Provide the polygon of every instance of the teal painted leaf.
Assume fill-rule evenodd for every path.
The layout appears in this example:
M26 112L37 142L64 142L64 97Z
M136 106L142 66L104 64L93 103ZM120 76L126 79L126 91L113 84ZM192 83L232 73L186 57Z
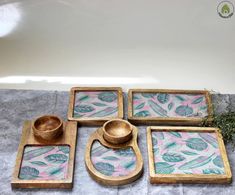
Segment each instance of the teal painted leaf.
M141 111L134 114L136 115L133 116L139 117L143 117L150 116L150 112L146 110Z
M31 164L40 166L44 166L48 165L44 162L40 161L34 161L30 162Z
M120 159L114 156L107 156L103 158L105 160L116 161Z
M211 159L214 154L212 154L212 155L208 157L209 156L200 156L186 163L185 163L179 167L180 170L184 170L191 169L203 166L211 161Z
M99 156L109 151L108 148L106 148L102 146L98 146L97 148L92 149L92 156Z
M110 176L113 174L114 170L114 166L108 163L100 162L96 163L95 162L94 166L99 172L105 175Z
M208 146L208 144L201 139L199 138L190 138L186 140L186 144L189 148L199 151L205 150Z
M117 94L113 92L104 92L102 93L101 93L98 95L98 99L102 100L100 101L108 102L112 102L116 100L117 98Z
M200 110L206 110L207 109L207 105L205 106L200 107Z
M141 98L138 97L138 95L133 94L133 100L137 100Z
M23 166L25 167L21 167L20 172L19 178L22 179L27 179L25 180L33 179L37 178L39 174L39 170L38 170L35 168L27 166Z
M183 96L178 95L174 96L179 100L181 101L185 101L185 98L181 97Z
M76 117L83 117L84 115L85 114L81 114L77 113L74 109L74 113L73 116Z
M169 174L173 172L174 170L174 165L169 164L165 162L159 162L155 163L155 172L158 174Z
M185 160L185 157L179 154L175 153L164 153L162 157L164 161L171 162L179 162Z
M57 168L52 168L48 171L47 171L50 176L55 175L57 175L61 173L62 172L63 172L64 167L55 167Z
M167 111L160 106L155 102L152 100L148 100L148 103L152 110L156 113L161 116L167 117Z
M156 135L159 139L163 140L164 139L164 135L163 132L157 132Z
M86 95L81 97L80 96L79 101L83 101L89 99L89 97L90 96Z
M183 154L192 156L195 155L199 155L197 153L189 151L183 150L185 151L181 151Z
M58 146L59 151L60 151L66 154L69 154L70 150L70 147L68 146Z
M24 153L24 160L28 160L26 161L33 159L35 157L39 156L48 152L54 149L54 147L52 146L44 146L46 147L41 147L37 149L32 150L25 152Z
M171 131L168 133L176 137L181 138L182 137L180 133L179 132L175 132Z
M204 99L204 97L198 97L200 98L196 98L192 103L192 104L196 104L201 103Z
M49 155L43 158L46 158L44 159L51 163L61 164L65 163L68 159L68 157L66 155L62 154L51 154Z
M208 133L198 133L199 136L208 143L212 145L214 148L218 148L218 144L217 139L213 137Z
M159 93L161 94L158 94L157 98L160 103L164 104L168 102L170 97L169 94Z
M142 96L146 98L152 98L156 96L156 93L141 93Z
M223 174L225 173L221 170L216 168L207 168L209 169L204 169L203 172L205 174Z
M124 168L127 169L131 169L136 165L136 161L134 160L129 162L128 162L124 164Z
M172 102L168 104L168 110L171 110L173 108L174 104L173 102Z
M192 108L187 105L188 106L180 105L182 106L178 106L175 111L176 113L177 114L181 116L190 116L193 112L193 108Z
M77 112L84 113L91 112L95 110L96 109L89 105L78 105L73 109Z
M132 149L130 148L126 148L128 149L119 149L114 151L115 153L116 154L120 156L134 156L135 155Z
M144 102L140 104L135 107L135 110L142 109L144 107L145 103L146 102Z
M165 145L165 149L169 149L173 148L177 146L176 142L173 142L169 143Z
M223 168L224 167L223 162L221 156L216 156L215 160L214 158L213 160L213 164L217 166L218 167Z
M158 143L157 139L154 137L152 137L152 142L153 146L157 145Z
M117 112L117 107L109 107L105 108L105 109L90 115L90 117L102 117L112 115L112 114Z
M106 104L98 102L93 102L92 104L96 106L101 107L108 106Z

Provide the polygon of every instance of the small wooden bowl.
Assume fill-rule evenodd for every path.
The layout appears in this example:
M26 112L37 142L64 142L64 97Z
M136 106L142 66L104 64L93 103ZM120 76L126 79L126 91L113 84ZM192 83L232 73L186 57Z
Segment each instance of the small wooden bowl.
M38 118L34 121L32 126L33 132L36 137L39 137L45 140L51 140L58 137L59 136L63 133L63 122L58 116L52 115L45 115Z
M124 120L119 119L115 119L113 120L107 121L103 126L103 136L106 141L110 143L116 144L120 144L124 143L128 141L132 138L132 125L128 122Z

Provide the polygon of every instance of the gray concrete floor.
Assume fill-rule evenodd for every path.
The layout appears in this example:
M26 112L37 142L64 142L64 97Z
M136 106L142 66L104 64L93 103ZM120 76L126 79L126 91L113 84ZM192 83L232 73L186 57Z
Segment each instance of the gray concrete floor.
M146 140L146 127L143 126L139 127L139 144L144 160L144 173L142 177L132 184L116 187L109 187L100 185L91 179L85 168L84 161L84 153L87 141L91 133L97 129L94 127L84 127L78 128L78 135L76 153L76 159L74 181L74 186L72 190L44 189L22 189L12 190L10 184L11 177L17 152L19 142L21 137L22 126L24 120L30 120L40 115L47 114L55 114L60 116L66 120L69 97L68 92L48 91L18 90L0 90L0 174L0 195L11 194L69 194L104 194L129 194L127 195L135 194L135 195L139 194L143 195L148 194L168 195L172 194L177 195L201 195L205 194L222 195L230 195L235 194L235 181L228 185L196 184L157 185L150 185L148 177L148 171L147 149ZM217 113L221 113L231 111L235 111L235 95L213 95L213 101L216 105L215 109ZM227 150L233 174L235 171L235 152L233 152L230 145L227 145ZM125 110L127 109L126 102L126 93L125 96Z

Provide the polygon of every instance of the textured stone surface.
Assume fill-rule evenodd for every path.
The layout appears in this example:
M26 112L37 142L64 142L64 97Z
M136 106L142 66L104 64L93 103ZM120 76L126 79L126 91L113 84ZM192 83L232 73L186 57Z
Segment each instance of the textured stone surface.
M30 120L42 114L55 114L60 116L65 120L67 117L67 111L69 99L68 92L46 91L34 91L12 90L0 90L0 173L0 195L11 194L67 194L100 194L102 195L107 194L111 195L116 194L124 195L125 194L131 195L142 194L177 195L197 195L210 194L223 195L221 194L232 195L235 191L235 182L229 185L188 184L164 185L150 185L148 177L148 164L146 138L146 127L143 126L139 127L139 134L138 139L140 148L144 161L144 175L139 179L131 184L117 187L103 186L97 183L91 178L86 170L84 162L84 154L89 135L97 129L94 127L82 127L78 129L78 135L76 151L76 159L74 181L74 186L72 190L46 189L18 189L12 190L10 184L11 177L15 161L18 146L21 135L23 120ZM228 111L229 107L235 107L235 96L231 95L213 95L213 101L218 102L219 105L216 112L220 113ZM229 146L227 149L230 162L233 173L235 173L235 154ZM125 113L127 113L127 97L125 93Z

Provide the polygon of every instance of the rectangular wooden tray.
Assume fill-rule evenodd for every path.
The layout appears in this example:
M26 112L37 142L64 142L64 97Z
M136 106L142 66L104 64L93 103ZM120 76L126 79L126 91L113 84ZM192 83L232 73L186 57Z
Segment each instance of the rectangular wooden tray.
M139 124L146 124L169 125L200 125L205 122L209 125L212 121L212 107L210 93L205 90L180 90L158 89L130 89L128 93L128 118L132 123Z
M183 127L161 126L152 126L147 128L147 136L148 152L150 176L150 182L153 183L230 183L232 179L232 176L228 159L220 130L216 128L202 127Z
M32 121L25 121L22 133L21 141L19 145L17 157L16 158L16 162L12 178L11 184L13 188L73 188L73 180L74 168L75 156L77 133L77 126L76 122L70 122L64 123L64 131L62 136L55 140L42 142L35 138L31 127ZM55 158L53 151L56 151L56 155L61 158ZM38 160L39 156L43 161ZM50 173L48 178L47 173ZM32 147L34 150L31 151Z
M123 100L122 89L118 87L75 87L71 89L70 96L70 100L68 112L68 120L76 121L82 125L101 125L105 122L112 119L117 118L123 118Z

